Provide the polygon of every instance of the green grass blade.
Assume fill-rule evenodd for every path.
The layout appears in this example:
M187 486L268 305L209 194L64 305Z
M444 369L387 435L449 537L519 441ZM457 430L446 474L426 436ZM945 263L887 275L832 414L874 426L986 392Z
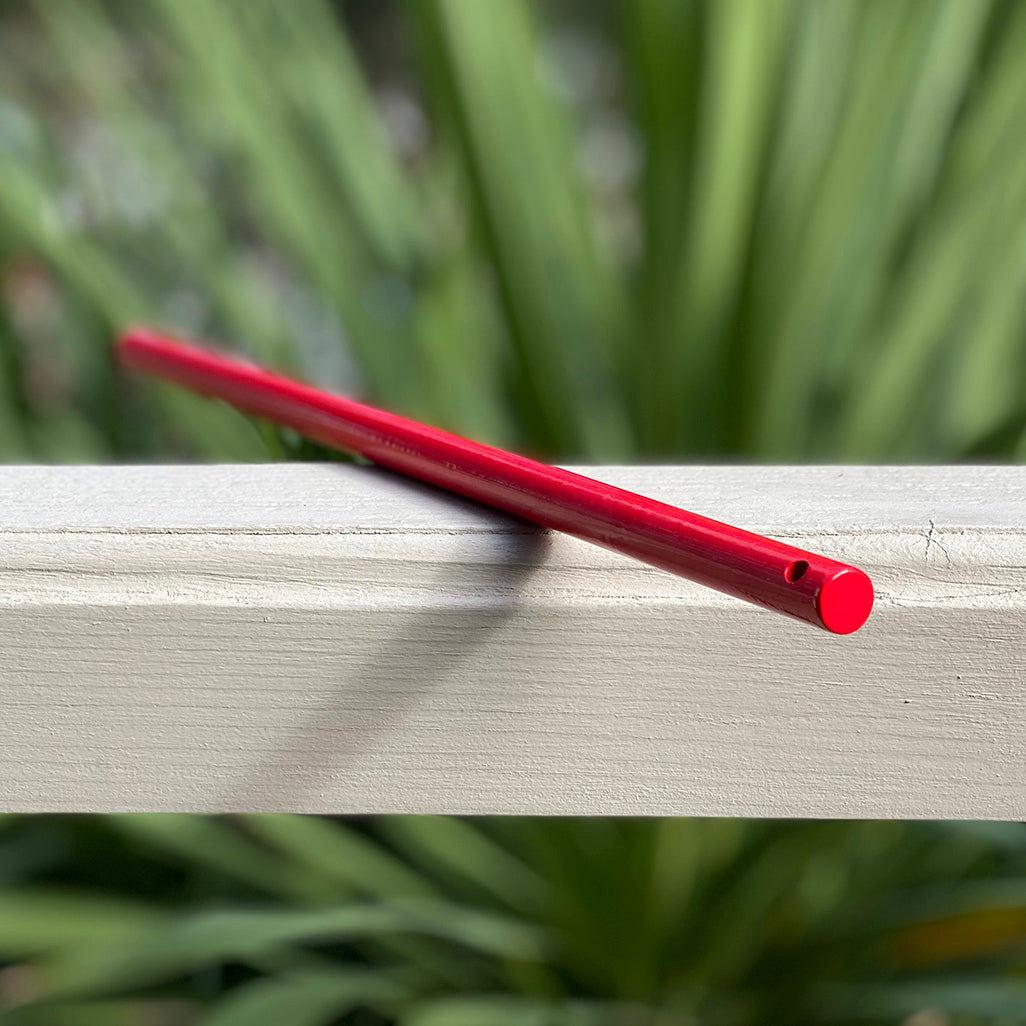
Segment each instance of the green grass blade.
M883 1022L907 1021L905 1017L914 1019L917 1013L944 1018L937 1021L965 1023L969 1026L980 1024L1020 1024L1026 1022L1026 985L1020 982L989 978L979 979L953 979L947 977L886 985L861 984L823 988L823 995L818 1003L823 1018L828 1022L853 1022L852 1010L858 1008L858 1021Z
M325 896L325 890L293 861L286 860L264 849L237 829L231 820L207 816L174 814L118 814L110 817L109 822L114 829L148 849L194 865L206 867L266 894L302 899Z
M773 325L781 307L795 289L796 261L816 210L813 201L843 126L855 39L860 19L866 9L861 0L839 0L827 4L813 0L796 7L790 28L788 59L782 78L776 124L768 150L764 187L752 242L752 266L745 321L734 344L729 366L734 388L726 400L733 445L743 451L758 451L762 395L766 373L773 357Z
M832 357L838 367L850 367L853 340L869 330L866 318L874 312L875 297L886 287L893 254L918 215L943 161L949 136L973 62L989 6L954 2L933 5L871 4L862 22L853 58L854 75L841 129L814 201L814 211L775 324L753 429L759 449L768 456L801 450L812 443L803 426L812 423L817 390ZM901 141L908 132L916 132L920 148L912 155L902 149ZM904 153L902 163L895 163L894 153Z
M461 140L485 245L492 261L518 358L518 396L528 414L533 445L552 451L574 451L592 458L615 458L630 443L626 406L615 387L624 338L626 306L622 286L593 236L580 183L572 165L572 136L554 97L546 94L538 75L539 47L527 5L519 0L498 4L465 4L439 0L423 7L424 44L444 85Z
M723 417L723 399L730 387L724 379L728 340L741 291L769 121L785 35L787 4L770 0L722 0L706 7L705 51L692 193L676 282L675 332L658 362L662 387L654 397L660 412L662 444L666 450L708 452L721 444L728 430Z
M143 905L106 894L91 894L66 890L21 888L17 890L0 891L0 954L8 960L88 944L120 940L138 935L160 921L160 914Z
M640 323L631 340L636 362L636 417L642 442L651 452L663 445L667 415L654 398L664 392L665 355L680 343L677 296L682 234L685 228L688 196L692 193L701 69L702 7L696 2L677 0L639 0L623 7L625 44L624 60L646 146L640 203L644 237L644 259L640 292Z
M401 1026L479 1026L486 1023L490 1026L592 1026L652 1022L646 1009L637 1009L625 1013L622 1019L612 1009L544 1002L527 996L522 997L498 995L468 995L425 1001L400 1019Z
M336 305L348 339L358 356L371 392L381 400L402 405L416 383L417 354L410 345L409 326L391 301L381 298L407 286L390 269L377 266L338 187L302 140L299 117L288 93L273 86L277 72L287 77L287 55L264 6L240 3L214 4L201 0L152 0L161 28L154 46L170 37L181 55L176 65L179 92L187 98L191 117L200 123L209 122L215 110L218 139L227 133L237 150L237 157L251 170L250 190L272 236L300 265L317 288ZM393 368L405 363L412 373L396 375Z
M233 248L226 233L227 219L210 216L209 192L189 151L177 140L159 111L160 97L141 87L137 66L140 56L131 50L130 35L119 29L109 10L94 0L73 4L36 3L35 7L44 23L63 72L95 113L95 123L114 135L111 142L121 149L122 159L153 179L152 190L165 194L167 206L162 227L165 245L176 257L177 290L190 286L218 312L218 320L236 326L233 341L245 342L256 355L289 365L294 359L284 326L278 322L278 311L254 301L254 288L247 285L233 268L240 266L239 253ZM144 265L154 263L153 240L149 231L125 240L135 258ZM204 325L170 323L184 332L202 330ZM115 183L97 182L91 188L115 188Z
M404 861L392 855L378 844L342 823L309 816L255 814L244 817L243 823L246 829L289 860L290 864L301 866L312 872L338 882L359 893L377 897L432 896L437 890Z
M411 271L426 255L427 229L422 208L418 209L416 191L406 179L392 150L371 95L337 16L325 0L295 0L284 6L271 0L259 0L269 24L275 27L282 65L281 85L290 96L295 113L307 123L311 149L323 150L329 174L336 179L364 239L381 264Z
M371 941L406 934L421 935L453 944L468 951L507 958L537 960L544 956L547 939L542 931L511 919L435 901L421 901L390 905L322 907L307 911L290 909L223 911L201 911L166 919L159 927L124 944L110 943L92 950L79 948L63 967L57 996L116 991L173 979L206 966L229 962L255 965L288 963L290 950L296 946Z
M1003 45L990 68L991 88L980 92L967 111L952 145L951 167L932 213L892 288L877 331L876 359L870 360L841 422L840 450L848 456L874 457L884 451L888 440L908 436L911 406L921 393L922 370L955 342L963 349L959 378L954 379L955 396L943 396L953 410L963 409L973 383L995 375L989 362L998 348L998 375L1015 365L1016 335L1021 338L1025 318L1020 307L993 289L996 282L1014 288L1021 279L1022 253L1021 212L1026 209L1024 161L1026 153L1013 127L1026 117L1026 76L1017 55L1026 43L1026 13L1016 8L1004 34ZM975 400L1001 418L1014 410L1017 390L1013 381L1011 387ZM982 329L997 334L997 341L978 349L968 343ZM944 411L940 423L957 416ZM975 310L975 318L965 319L965 310ZM904 455L896 446L888 455ZM968 252L981 255L967 261Z
M381 971L327 970L286 975L282 978L260 980L237 988L215 1006L203 1019L204 1026L311 1026L327 1026L338 1021L339 1017L361 1008L378 1008L392 1005L406 995L404 988Z
M449 890L459 894L468 884L470 889L464 896L470 900L481 894L500 901L508 907L525 913L538 912L550 897L544 880L528 866L490 838L472 822L454 817L405 815L386 818L381 824L382 831L409 861L442 874L449 884Z

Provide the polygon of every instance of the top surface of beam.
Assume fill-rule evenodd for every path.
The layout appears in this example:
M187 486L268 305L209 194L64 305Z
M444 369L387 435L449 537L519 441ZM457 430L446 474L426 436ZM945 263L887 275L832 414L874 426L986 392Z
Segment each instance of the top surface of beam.
M254 465L0 466L0 530L13 531L222 531L302 533L386 530L521 530L519 521L445 492L380 469L342 464L291 463ZM986 466L680 466L572 467L571 469L738 526L793 533L829 529L857 532L921 527L932 521L954 527L1023 528L1026 499L1026 467Z

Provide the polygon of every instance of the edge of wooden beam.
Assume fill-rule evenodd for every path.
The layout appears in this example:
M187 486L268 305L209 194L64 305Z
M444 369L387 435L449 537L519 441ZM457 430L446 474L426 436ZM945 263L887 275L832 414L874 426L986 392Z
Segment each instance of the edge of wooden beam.
M866 567L877 583L878 605L866 628L850 638L836 638L568 537L557 536L375 469L341 465L286 464L261 467L0 467L0 809L11 811L144 810L1026 818L1026 715L1021 698L1026 654L1026 467L590 467L593 475Z

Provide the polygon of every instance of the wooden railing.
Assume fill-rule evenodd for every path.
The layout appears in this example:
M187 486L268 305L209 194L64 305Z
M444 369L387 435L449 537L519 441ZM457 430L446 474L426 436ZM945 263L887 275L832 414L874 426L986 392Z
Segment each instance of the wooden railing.
M224 810L850 817L1026 818L1026 468L762 467L588 468L592 475L854 563L872 574L878 604L866 628L851 637L832 636L568 537L555 535L375 469L338 465L287 464L262 466L0 468L0 810Z

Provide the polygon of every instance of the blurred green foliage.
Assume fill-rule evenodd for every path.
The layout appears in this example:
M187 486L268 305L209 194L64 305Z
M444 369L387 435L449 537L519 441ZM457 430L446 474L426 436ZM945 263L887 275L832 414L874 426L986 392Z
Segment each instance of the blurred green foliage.
M0 327L0 453L6 460L166 456L261 459L266 451L251 427L230 412L165 391L143 395L110 373L109 336L133 319L225 340L266 360L467 434L561 458L936 459L1022 456L1026 442L1026 63L1026 10L1016 0L642 0L594 8L552 3L537 11L521 1L422 0L396 7L361 6L368 71L326 0L20 1L5 5L0 43L0 262L5 302Z
M347 822L314 817L255 815L233 818L123 815L103 817L8 817L0 830L0 1012L3 1026L70 1026L202 1023L206 1026L269 1026L331 1023L428 1026L634 1026L899 1023L921 1026L1020 1023L1026 1014L1026 881L1026 824L791 823L727 820L457 819L407 816Z
M229 409L113 373L110 335L130 320L223 340L283 368L480 439L563 459L915 460L1026 457L1026 4L1009 0L626 0L617 4L458 0L331 6L324 0L7 0L0 11L0 460L251 459L281 455L278 443ZM0 1022L3 1026L308 1024L728 1026L862 1022L938 1026L1026 1022L1026 826L966 824L503 820L13 816L0 819Z

